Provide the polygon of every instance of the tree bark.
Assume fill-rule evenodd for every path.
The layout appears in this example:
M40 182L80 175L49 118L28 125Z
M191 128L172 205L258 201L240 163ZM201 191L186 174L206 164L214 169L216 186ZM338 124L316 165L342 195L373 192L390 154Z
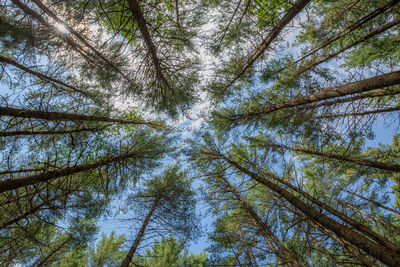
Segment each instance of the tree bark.
M70 192L67 191L49 199L37 205L32 207L27 211L20 215L12 219L7 221L0 224L0 229L3 228L4 228L16 223L21 220L35 213L50 203L60 198L61 197L67 196Z
M395 267L400 266L400 255L394 251L388 248L376 243L362 235L356 232L344 225L323 214L296 197L288 191L281 187L269 181L246 169L234 161L215 151L208 151L211 155L219 157L243 173L249 175L254 180L266 186L281 196L294 206L304 213L307 217L316 221L326 228L332 231L340 237L378 259L383 263Z
M362 99L380 97L390 96L400 94L400 90L384 90L382 91L369 93L363 94L358 95L346 98L337 99L333 101L319 103L311 105L308 105L304 108L308 109L312 109L317 108L323 106L330 106L336 104L342 103L351 102Z
M319 101L331 99L337 97L344 96L352 94L365 92L395 85L400 84L400 71L396 71L390 73L377 76L363 80L331 88L328 88L316 93L291 100L284 103L262 106L252 111L245 113L228 115L225 119L234 122L238 120L249 119L253 119L270 113L281 109L295 107Z
M326 229L321 225L315 221L308 218L306 218L307 220L311 225L312 226L328 236L344 248L350 253L360 260L360 262L369 267L377 267L377 265L360 252L356 247L340 238L334 233ZM292 207L285 204L283 201L273 194L271 194L275 200L276 200L286 207L288 209L295 214L299 215L295 208Z
M96 49L88 42L77 32L63 21L56 16L48 7L43 4L41 0L32 0L36 5L40 7L43 11L57 22L65 27L72 34L87 47L92 51L100 58L104 61L114 69L126 79L131 82L131 80L117 67L110 61L101 53Z
M260 231L264 237L271 249L276 255L279 258L283 258L290 262L291 266L295 266L299 267L301 266L297 260L279 240L253 209L240 195L232 185L223 177L221 177L225 183L228 187L230 192L232 192L240 203L242 207L248 214L252 219L254 223L261 231ZM276 250L275 246L270 242L270 238L276 245L280 251ZM281 262L285 262L284 260Z
M141 33L152 59L156 74L157 78L166 86L169 88L170 86L164 75L161 65L161 62L158 56L156 47L154 44L149 31L147 27L147 23L140 8L139 3L135 0L127 0L130 10L137 23L138 23L139 29Z
M333 215L339 218L359 231L365 234L377 242L386 247L398 253L400 252L400 247L386 239L377 233L373 231L368 227L356 221L351 218L319 200L315 198L299 188L290 184L269 171L262 168L258 166L256 166L257 169L271 177L277 181L285 185L289 188L300 194L310 201L324 209Z
M303 56L299 59L295 61L295 63L299 62L304 59L330 44L363 25L367 22L373 19L395 5L400 1L398 0L391 0L393 1L389 2L382 6L374 10L366 16L362 18L355 23L348 27L347 27L334 36L330 38L322 44L308 52ZM366 35L366 39L363 40L363 41L371 37L370 34ZM378 34L379 33L385 30L380 31L378 28ZM328 60L327 58L323 61ZM377 33L373 34L373 35L377 34ZM394 25L390 26L393 27ZM347 47L345 50L348 49Z
M87 97L91 97L88 93L81 90L71 85L65 83L59 80L53 78L44 74L37 72L26 67L20 64L13 60L6 57L0 55L0 62L5 62L3 63L9 64L37 77L43 80L51 82L57 84L62 85L62 86L70 89L75 92L79 93Z
M0 116L7 116L25 118L30 118L46 120L53 121L80 121L103 122L108 122L124 124L151 125L155 126L154 122L144 122L112 118L100 116L77 114L58 112L51 112L41 111L22 109L7 107L0 107Z
M27 14L31 17L37 20L46 27L50 30L54 32L58 32L58 29L54 26L50 24L45 20L38 14L33 10L27 6L23 4L20 0L12 0L12 2L20 8ZM93 61L81 45L77 44L72 38L65 34L61 36L60 37L60 38L65 40L72 48L88 61L93 63Z
M336 118L340 117L359 116L363 116L373 114L385 113L398 111L400 110L400 106L396 106L396 107L385 108L383 109L373 110L361 112L348 113L338 114L329 114L318 116L316 117L319 118Z
M20 131L0 132L0 136L6 137L11 136L18 136L23 135L21 136L28 135L49 135L64 134L68 134L81 132L85 132L89 131L90 132L94 132L102 130L104 130L107 126L105 127L83 128L79 129L65 130L60 130L40 131L28 131L30 130L23 131L25 130Z
M294 78L298 77L305 72L324 62L325 62L340 54L349 49L369 39L376 35L388 30L397 25L400 23L400 19L397 19L374 31L373 31L359 39L355 41L333 53L323 57L315 62L313 62L304 66L300 66L299 70L295 73ZM306 57L302 57L302 58L296 61L297 62L298 62L304 59ZM277 73L281 71L285 69L283 68L276 72ZM399 1L394 1L397 2Z
M278 23L267 36L262 43L249 57L238 73L236 75L228 84L223 90L223 92L227 91L239 78L243 76L247 69L253 65L256 60L260 57L276 38L280 33L284 27L294 19L308 3L311 0L298 0L287 12Z
M270 146L284 149L296 152L306 153L307 154L316 155L328 158L354 163L359 165L371 167L383 170L395 172L400 172L400 165L395 163L376 161L367 159L357 158L341 155L334 154L325 152L319 151L310 150L302 148L295 148L283 145L267 142L266 141L266 146Z
M123 261L121 265L121 267L128 267L139 244L144 234L146 228L149 222L151 217L157 206L160 199L159 193L156 197L150 210L142 224L137 236L136 236L135 240L130 249L127 255Z
M35 184L48 181L57 178L75 174L81 172L91 170L96 168L102 166L115 162L119 162L123 160L137 156L137 150L129 153L115 157L109 157L99 161L82 165L77 165L72 167L68 167L52 171L46 171L42 173L9 179L0 181L0 193L20 188L21 187Z

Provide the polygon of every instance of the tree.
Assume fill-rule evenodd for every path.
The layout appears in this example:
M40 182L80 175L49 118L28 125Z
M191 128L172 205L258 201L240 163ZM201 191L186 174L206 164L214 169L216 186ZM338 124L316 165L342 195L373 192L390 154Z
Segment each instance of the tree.
M194 213L194 207L195 203L194 194L191 188L190 181L185 173L180 170L180 165L174 165L167 168L164 173L159 176L154 176L144 184L143 189L139 191L136 195L131 198L132 202L141 207L140 212L147 212L136 237L130 248L129 252L122 263L122 266L129 266L138 247L143 237L148 226L152 221L158 225L158 232L163 227L174 230L176 234L183 234L185 238L190 239L192 235L196 236L196 217Z
M132 260L136 265L145 266L152 266L156 267L169 266L173 267L184 266L189 266L200 267L207 266L207 254L202 253L195 255L192 253L189 254L185 248L185 241L180 241L171 236L166 238L162 237L161 240L156 240L152 246L151 249L147 249L145 254L141 257L137 257Z

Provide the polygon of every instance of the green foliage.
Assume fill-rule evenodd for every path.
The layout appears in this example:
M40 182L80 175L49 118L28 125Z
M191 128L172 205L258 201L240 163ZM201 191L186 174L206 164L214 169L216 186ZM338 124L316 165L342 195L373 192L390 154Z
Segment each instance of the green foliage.
M176 239L172 236L165 238L163 237L160 241L156 240L152 246L151 249L147 249L143 257L138 257L134 260L135 264L143 266L147 266L162 267L166 266L177 267L185 266L189 267L203 267L207 266L207 255L203 252L197 255L190 253L185 249L186 245L184 241L180 241Z

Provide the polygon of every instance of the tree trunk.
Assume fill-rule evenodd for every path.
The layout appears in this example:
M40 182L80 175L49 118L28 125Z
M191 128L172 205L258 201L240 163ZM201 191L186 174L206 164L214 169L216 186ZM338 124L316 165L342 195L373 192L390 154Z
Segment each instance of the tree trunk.
M158 204L159 198L160 200L160 195L157 195L150 210L142 224L142 225L137 235L135 240L130 249L127 255L123 261L121 265L121 267L128 267L139 244L144 234L146 228L150 220L150 219Z
M25 186L36 184L42 182L46 182L53 179L66 176L75 174L81 172L91 170L96 168L102 166L115 162L119 162L123 160L137 156L137 152L135 151L126 154L115 157L109 157L99 161L82 165L77 165L72 167L68 167L52 171L46 171L42 173L9 179L0 181L0 193L5 192Z
M304 108L308 109L312 109L317 108L323 106L328 106L340 103L352 102L357 100L369 98L382 97L395 95L400 94L400 90L384 90L382 91L363 94L362 94L351 97L339 99L332 101L319 103L311 105L308 105Z
M102 54L89 43L77 32L63 21L56 16L48 7L43 4L41 0L32 0L36 5L40 7L42 11L43 11L57 22L62 25L65 26L68 31L72 34L87 47L92 51L100 58L104 61L110 66L114 69L126 79L130 82L132 81L117 67Z
M12 219L7 221L0 224L0 229L4 228L16 223L21 220L35 213L41 209L45 206L58 199L61 197L67 196L70 192L67 191L62 193L43 202L37 205L30 208L29 210L22 214Z
M294 78L298 77L305 72L313 68L318 65L327 61L338 55L351 48L381 33L390 29L400 23L400 19L397 19L376 30L371 32L363 37L355 41L333 53L323 57L320 59L304 66L300 66L299 70L295 73ZM302 57L302 58L296 61L297 62L298 62L304 59L306 57ZM276 72L277 73L281 71L285 69L283 68Z
M13 60L6 57L0 55L0 62L5 62L3 63L9 64L37 77L43 80L51 82L57 84L61 85L83 95L87 97L91 97L88 93L81 90L71 85L65 83L59 80L53 78L44 74L37 72L26 67L20 64Z
M50 24L45 20L38 14L33 10L27 6L23 4L20 0L12 0L12 2L20 8L27 14L31 17L37 20L51 31L56 32L58 32L58 29L54 26ZM90 55L84 50L82 46L76 43L71 37L66 34L60 36L60 38L64 40L77 52L89 62L93 62Z
M377 76L363 80L331 88L328 88L313 94L293 99L286 102L272 105L263 106L247 113L229 115L224 118L235 123L238 120L249 119L253 119L267 114L281 109L295 107L315 102L352 94L365 92L395 85L400 84L400 71L396 71L390 73Z
M278 23L267 36L263 41L261 45L251 54L247 60L244 65L231 81L228 84L223 90L225 93L239 78L243 76L247 69L251 67L254 63L265 51L277 37L285 26L293 20L302 10L306 6L310 0L298 0L287 12Z
M232 192L240 203L242 207L249 215L252 219L254 223L261 231L260 231L264 237L271 249L276 255L279 258L286 258L291 264L291 266L295 266L299 267L301 266L297 260L287 249L279 240L253 209L240 195L232 185L223 177L221 177L225 183L228 187L230 192ZM279 249L279 251L277 251L274 245L270 242L270 238L274 242ZM285 262L284 260L281 262Z
M400 110L400 106L396 106L398 107L393 107L375 110L366 111L362 112L349 113L337 114L327 114L325 115L317 116L317 118L336 118L340 117L357 116L363 116L373 114L386 113L390 112L399 111Z
M274 174L258 166L256 166L259 170L271 177L277 181L285 185L289 188L300 194L315 204L319 206L350 225L359 231L365 234L377 242L386 247L398 253L400 252L400 247L386 239L377 233L373 231L368 227L356 221L351 218L328 205L324 203L313 197L304 191L294 186L280 178Z
M354 163L359 165L371 167L379 169L384 170L395 172L400 172L400 165L395 163L375 161L366 159L350 157L348 156L334 154L330 153L311 150L306 149L302 148L295 148L283 145L276 144L268 142L266 142L266 145L269 146L286 149L291 151L304 153L314 155L316 155L328 158Z
M157 50L150 35L150 33L147 27L147 23L140 8L139 3L135 0L127 0L130 9L133 16L138 24L140 31L145 42L152 59L156 74L157 77L168 89L170 86L164 75L161 65L161 62L157 54Z
M41 111L22 109L7 107L0 107L0 116L7 116L25 118L30 118L46 120L53 121L80 121L103 122L108 122L124 124L151 125L155 126L154 122L146 122L127 120L106 117L100 116L67 113L61 112L51 112Z
M6 137L11 136L18 136L23 135L21 136L28 135L49 135L64 134L68 134L82 132L87 132L87 131L91 132L95 132L103 130L108 127L106 125L105 127L85 128L69 130L60 130L40 131L33 131L28 130L24 131L16 131L4 132L0 132L0 136Z
M334 42L344 36L363 25L367 22L373 19L395 5L400 1L398 0L392 0L392 1L385 4L385 5L374 10L366 16L362 18L355 23L348 27L347 27L334 36L330 38L322 44L308 52L303 56L299 59L295 61L295 63L299 62L323 48ZM370 34L366 35L367 38L366 38L358 43L360 43L371 37ZM303 73L302 71L299 75ZM379 29L376 31L380 31ZM384 31L383 29L381 32ZM377 34L376 32L374 35ZM347 47L345 50L348 49ZM324 61L327 60L326 58ZM391 26L392 27L395 25Z
M383 263L395 267L400 266L400 255L394 251L374 242L344 225L323 214L296 197L288 191L281 187L269 181L246 169L237 163L214 151L209 152L209 153L222 159L243 173L248 175L256 181L266 186L281 196L294 206L303 212L307 217L316 221L326 228L332 231L341 238L363 250L372 256L378 259Z
M350 253L360 260L360 262L369 267L377 267L377 265L360 252L356 247L338 237L337 235L330 231L326 229L315 221L308 218L305 218L311 225L312 226L328 236L344 248ZM298 213L296 209L292 207L287 205L279 198L275 195L271 194L273 198L283 205L284 206L289 210L295 214L299 216L301 216L302 215Z

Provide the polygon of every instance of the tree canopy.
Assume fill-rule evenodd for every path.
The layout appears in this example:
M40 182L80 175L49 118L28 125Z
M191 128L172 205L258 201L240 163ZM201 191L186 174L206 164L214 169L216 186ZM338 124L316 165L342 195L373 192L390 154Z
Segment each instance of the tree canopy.
M400 0L274 0L262 1L240 0L181 1L177 0L5 0L0 5L0 266L332 266L400 266L400 132ZM199 242L200 251L193 251L193 242Z

